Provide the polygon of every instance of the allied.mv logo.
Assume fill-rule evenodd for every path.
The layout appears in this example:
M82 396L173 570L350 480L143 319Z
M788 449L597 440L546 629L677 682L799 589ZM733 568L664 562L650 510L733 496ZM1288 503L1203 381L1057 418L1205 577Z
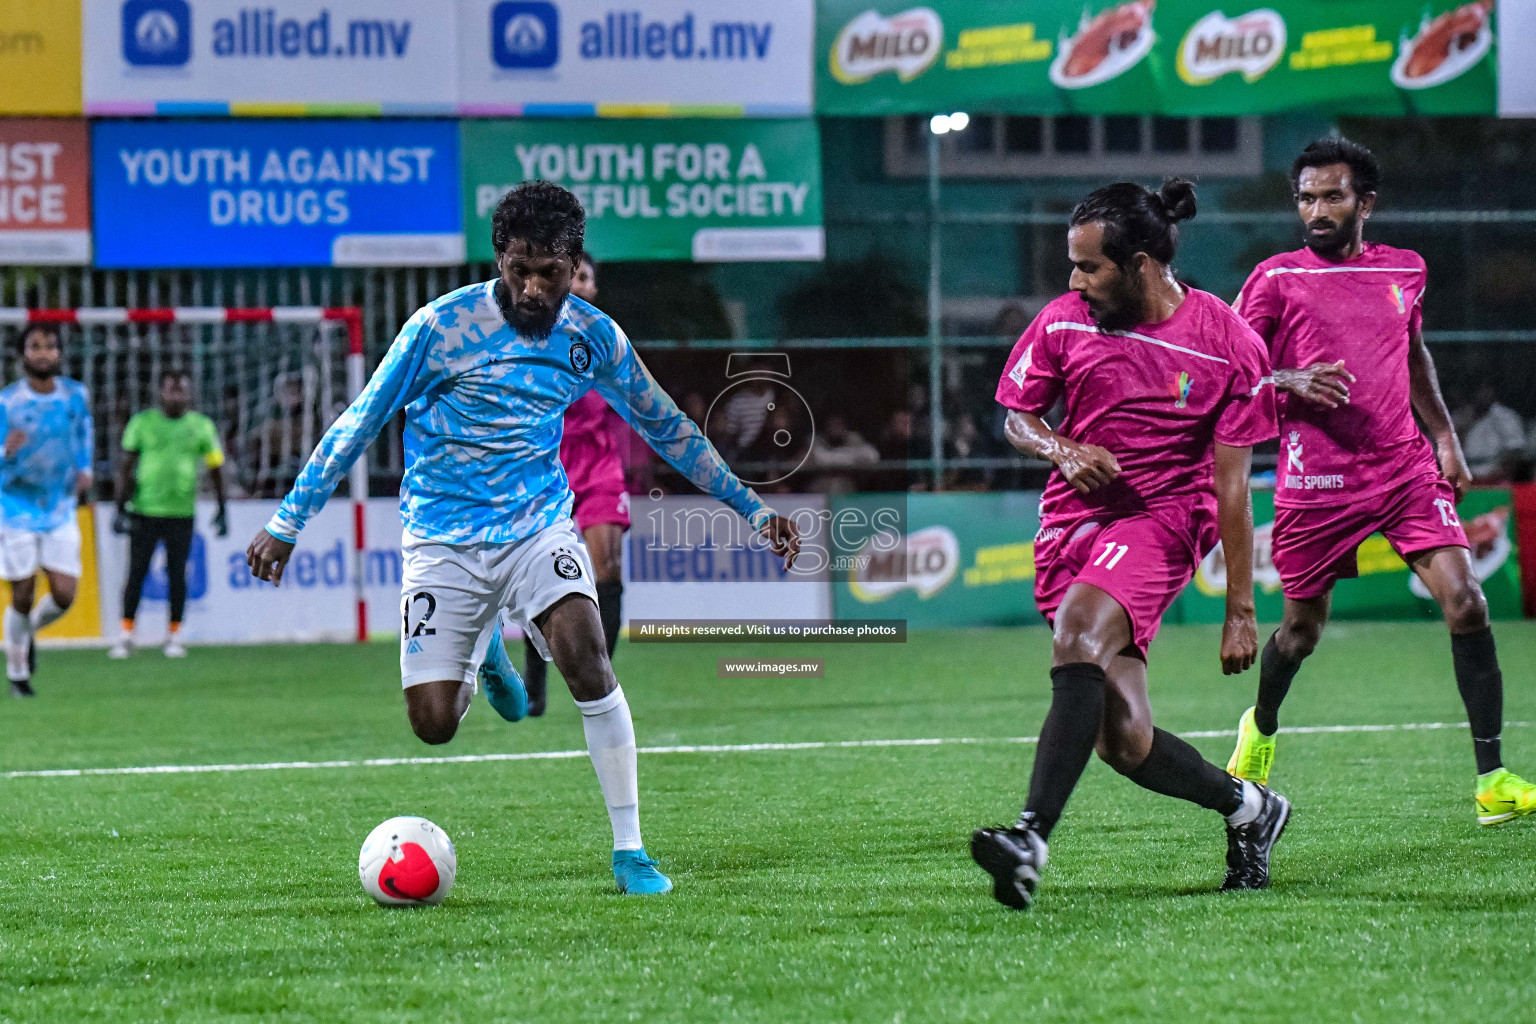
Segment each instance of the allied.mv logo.
M494 6L491 13L492 59L498 67L517 70L551 68L559 61L559 13L554 4L543 0L504 0Z
M125 61L134 66L171 67L188 64L191 53L191 13L187 0L126 0L122 8L122 50Z
M1396 307L1399 314L1406 313L1404 292L1401 286L1397 284L1390 284L1390 296Z

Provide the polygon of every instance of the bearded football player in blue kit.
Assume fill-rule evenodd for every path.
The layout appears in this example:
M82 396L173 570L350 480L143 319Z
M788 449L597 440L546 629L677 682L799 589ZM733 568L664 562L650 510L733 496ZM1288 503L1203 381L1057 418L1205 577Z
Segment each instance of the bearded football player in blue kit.
M557 455L566 407L594 387L679 473L741 514L790 565L799 548L792 522L775 515L728 469L702 432L657 384L612 319L568 292L584 248L584 211L569 190L537 180L510 191L494 212L492 236L499 278L453 291L416 312L405 325L363 392L329 429L276 513L247 549L253 574L277 584L302 529L383 426L404 409L407 464L401 487L403 534L401 672L408 715L415 734L430 744L451 740L479 682L499 714L515 722L527 711L527 694L503 647L498 615L504 607L565 678L583 718L587 745L614 828L613 871L621 891L663 893L673 886L644 851L639 828L636 747L630 711L608 660L589 555L571 519L573 497Z

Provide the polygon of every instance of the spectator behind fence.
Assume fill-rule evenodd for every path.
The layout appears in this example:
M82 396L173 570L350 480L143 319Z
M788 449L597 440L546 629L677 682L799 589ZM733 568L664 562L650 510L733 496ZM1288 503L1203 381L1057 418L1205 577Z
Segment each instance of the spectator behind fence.
M892 413L881 434L878 445L878 452L882 461L894 463L903 463L918 456L914 451L914 441L911 412L905 409L898 409ZM880 473L877 489L896 491L906 490L911 484L909 471L904 467Z
M1477 388L1472 404L1472 422L1463 439L1463 450L1474 479L1478 482L1506 482L1513 476L1515 467L1523 457L1526 444L1524 423L1518 413L1497 401L1497 393L1491 384L1484 383Z
M144 410L128 421L123 437L114 532L129 535L129 566L123 594L121 633L108 655L116 660L128 657L133 651L135 619L143 588L156 547L164 544L169 604L169 629L162 648L167 657L180 658L187 654L179 638L187 594L186 567L195 532L195 503L200 465L208 467L217 502L217 511L211 523L219 537L227 536L226 498L222 467L225 461L215 425L208 417L190 409L191 377L185 370L171 369L162 374L159 408Z
M850 429L841 414L830 414L818 431L809 454L808 465L814 470L822 471L812 482L812 490L830 494L844 494L871 486L864 475L847 471L874 465L880 460L880 452L860 435ZM826 472L832 470L842 470L845 472Z

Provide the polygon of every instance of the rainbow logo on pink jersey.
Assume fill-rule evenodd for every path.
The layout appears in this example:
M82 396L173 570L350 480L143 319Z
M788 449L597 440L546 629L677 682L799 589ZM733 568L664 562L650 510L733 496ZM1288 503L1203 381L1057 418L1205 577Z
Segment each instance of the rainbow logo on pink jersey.
M1396 305L1397 311L1401 314L1406 312L1403 288L1397 284L1392 284L1389 286L1391 296Z
M1186 407L1192 384L1192 380L1187 372L1181 370L1174 381L1170 386L1170 391L1175 399L1175 408L1182 409Z

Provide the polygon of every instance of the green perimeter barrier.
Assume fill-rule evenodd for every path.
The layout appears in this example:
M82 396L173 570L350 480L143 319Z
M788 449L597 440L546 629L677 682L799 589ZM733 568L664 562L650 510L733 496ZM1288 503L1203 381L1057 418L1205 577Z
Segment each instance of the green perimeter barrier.
M1034 536L1038 529L1039 492L906 494L906 548L884 553L863 547L860 567L833 582L834 614L839 618L904 618L912 629L963 626L1005 626L1043 623L1034 605ZM1468 495L1457 510L1474 546L1474 561L1495 619L1518 619L1521 615L1519 564L1512 498L1508 490L1477 490ZM1436 619L1440 613L1424 592L1415 595L1410 571L1381 535L1372 535L1358 549L1359 578L1340 580L1334 591L1333 617L1348 619ZM1223 620L1225 569L1219 549L1205 557L1195 579L1165 616L1164 622L1214 623ZM1256 527L1255 576L1259 620L1277 622L1283 607L1278 578L1271 563L1269 537L1273 522L1273 493L1266 490L1254 491ZM869 494L830 498L832 514L869 503Z

